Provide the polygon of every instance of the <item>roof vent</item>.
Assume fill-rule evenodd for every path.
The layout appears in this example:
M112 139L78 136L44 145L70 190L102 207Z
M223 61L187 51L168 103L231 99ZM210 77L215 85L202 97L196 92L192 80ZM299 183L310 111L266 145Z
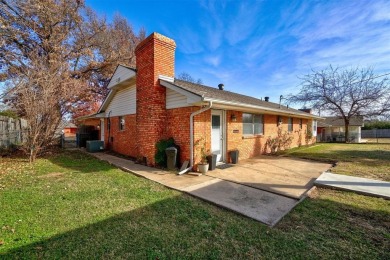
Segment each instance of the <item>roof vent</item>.
M220 90L224 90L224 84L220 83L222 84L218 84L219 91Z
M269 102L269 97L265 97L264 100L267 102Z

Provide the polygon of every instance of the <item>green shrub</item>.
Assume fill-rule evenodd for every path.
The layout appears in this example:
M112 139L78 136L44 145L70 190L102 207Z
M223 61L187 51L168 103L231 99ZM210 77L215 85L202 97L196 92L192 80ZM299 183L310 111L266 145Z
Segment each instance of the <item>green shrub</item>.
M168 138L170 139L163 139L157 142L156 145L157 150L155 156L155 161L159 166L163 167L167 167L167 157L165 152L166 148L173 146L175 144L173 138Z
M373 122L365 123L364 128L363 126L362 130L370 130L375 128L378 129L390 129L390 121L375 121L377 122Z

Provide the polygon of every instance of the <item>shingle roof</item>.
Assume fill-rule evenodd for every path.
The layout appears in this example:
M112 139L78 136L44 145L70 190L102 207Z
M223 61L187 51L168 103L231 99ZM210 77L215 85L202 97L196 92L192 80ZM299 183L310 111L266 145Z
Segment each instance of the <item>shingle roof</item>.
M325 119L325 121L320 123L324 123L326 125L321 126L319 122L318 126L320 127L333 126L345 126L344 119L341 117L324 117ZM350 126L363 126L363 117L361 116L355 116L357 117L352 117L350 120Z
M279 104L265 101L252 97L232 92L194 83L189 82L177 79L175 79L173 83L166 81L167 82L173 84L178 87L192 93L196 95L202 96L206 98L215 99L224 101L241 103L251 105L257 106L279 110L284 112L288 112L296 114L300 114L308 117L308 113L295 109L286 107L282 105L279 108Z

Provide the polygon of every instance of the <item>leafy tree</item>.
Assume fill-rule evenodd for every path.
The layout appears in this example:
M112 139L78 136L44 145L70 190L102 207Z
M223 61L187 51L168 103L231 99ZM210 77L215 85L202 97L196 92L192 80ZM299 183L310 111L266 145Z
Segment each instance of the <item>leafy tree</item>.
M347 143L349 139L349 124L352 117L359 116L371 117L385 114L390 112L390 86L387 78L381 78L375 75L371 68L359 68L343 70L330 66L322 71L315 71L302 77L302 86L298 94L289 96L289 101L293 103L301 103L332 114L343 118L345 123L345 137Z
M124 18L116 16L112 24L108 24L104 19L97 17L93 11L85 6L82 0L73 1L61 0L0 0L0 65L0 80L8 86L7 95L4 99L10 107L14 109L28 121L29 131L25 148L32 162L53 140L54 134L63 116L75 111L79 105L91 102L99 102L105 94L104 86L109 76L118 63L133 64L135 59L133 54L135 46L145 36L143 31L137 36Z
M4 116L16 119L17 118L18 118L17 112L16 114L15 111L13 111L9 109L6 110L0 110L0 116Z
M196 80L196 79L192 77L189 73L185 72L183 72L179 74L177 78L181 80L187 81L192 83L199 84L203 84L202 78L201 80L200 78Z

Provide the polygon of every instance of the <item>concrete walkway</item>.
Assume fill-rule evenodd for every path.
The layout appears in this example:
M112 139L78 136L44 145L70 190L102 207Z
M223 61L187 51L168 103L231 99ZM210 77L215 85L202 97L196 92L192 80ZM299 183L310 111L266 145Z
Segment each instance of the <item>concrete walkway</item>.
M113 165L123 170L159 183L167 187L193 195L204 200L267 224L273 226L297 204L299 200L272 193L262 190L209 176L195 176L186 174L181 175L137 164L132 161L114 156L104 153L92 153L92 155Z
M327 172L325 172L313 183L317 186L328 187L342 190L353 191L360 194L388 199L390 199L390 182L381 181L358 177L344 175L338 174L334 174Z

